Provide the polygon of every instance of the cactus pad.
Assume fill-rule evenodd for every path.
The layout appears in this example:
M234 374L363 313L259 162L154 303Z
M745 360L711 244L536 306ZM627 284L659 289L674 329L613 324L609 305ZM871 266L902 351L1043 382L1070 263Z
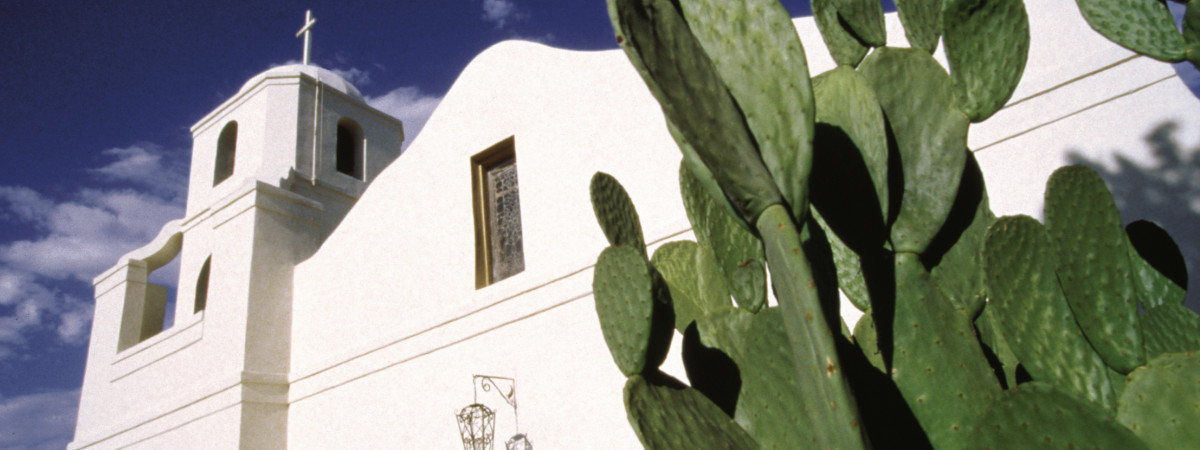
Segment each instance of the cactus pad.
M811 7L816 24L830 54L838 65L855 67L867 53L870 47L850 30L847 23L843 21L838 7L842 0L812 0Z
M1184 59L1187 49L1187 45L1164 2L1156 0L1076 0L1082 14L1091 27L1112 41L1133 51L1164 61L1176 62Z
M1022 364L1035 380L1053 384L1066 391L1079 395L1109 410L1115 409L1115 400L1103 361L1094 351L1076 324L1076 320L1060 289L1054 269L1058 264L1058 258L1044 227L1033 218L1026 216L1009 216L998 219L988 232L985 248L985 266L990 303L987 309L994 309L996 323Z
M1061 264L1057 273L1067 300L1084 335L1108 365L1124 374L1145 362L1139 322L1137 293L1127 248L1127 240L1118 211L1105 183L1094 170L1081 165L1061 167L1050 176L1045 193L1045 213L1046 229L1058 251Z
M609 0L609 11L622 48L662 107L664 114L708 168L719 167L713 174L718 183L743 218L752 223L767 206L783 203L781 195L758 153L758 148L734 99L708 56L692 33L672 0Z
M922 253L940 229L951 209L966 160L968 119L955 106L951 80L942 67L927 53L918 50L883 47L871 53L858 68L876 93L896 139L903 173L904 187L899 210L891 230L891 242L896 252Z
M685 209L698 241L712 251L721 269L725 275L728 288L739 305L761 305L766 303L766 278L762 243L757 236L741 226L739 218L731 214L723 206L724 197L715 198L705 187L699 176L695 176L685 163L680 169L679 177Z
M941 15L944 0L895 0L895 4L907 38L913 48L921 49L931 55L935 50L942 31L941 22Z
M728 291L724 278L710 250L692 241L675 241L663 245L654 252L652 264L663 277L669 289L675 312L675 328L682 333L694 321L713 311L732 308Z
M747 433L736 424L716 405L701 393L664 374L658 373L646 377L635 375L629 378L624 389L624 401L628 418L645 449L668 450L692 448L752 449L760 448Z
M650 267L643 256L630 246L609 246L601 254L596 265L593 282L593 289L596 308L605 340L617 365L626 376L631 376L642 372L648 368L656 368L664 359L669 346L674 317L666 325L667 333L662 332L664 319L661 307L657 306L654 297L654 282Z
M1193 351L1200 352L1200 315L1182 305L1174 304L1166 304L1147 309L1145 313L1141 318L1143 328L1147 357L1152 357L1160 354Z
M1030 42L1028 18L1022 0L945 0L942 20L945 50L960 106L972 122L984 121L1002 107L1013 94L1021 77L1027 59Z
M1126 225L1126 233L1129 239L1128 253L1137 282L1139 299L1144 307L1151 308L1166 304L1184 305L1186 297L1187 275L1186 262L1177 245L1167 232L1152 222L1141 220Z
M757 144L761 159L798 221L802 219L808 208L807 184L811 165L814 107L805 52L787 11L777 0L746 0L734 2L723 0L680 0L678 4L691 31L704 49L735 100Z
M991 403L985 413L977 420L967 448L985 448L1002 449L1006 448L1071 449L1145 449L1146 445L1128 429L1119 425L1103 410L1094 405L1078 399L1071 394L1057 390L1047 383L1029 382L1006 392Z
M1130 373L1117 418L1120 423L1128 427L1152 449L1176 449L1194 447L1200 440L1200 384L1200 353L1173 353L1162 355L1152 359L1144 366Z
M966 419L973 416L980 410L986 399L999 394L1000 387L975 336L971 320L941 295L915 254L901 253L895 255L896 273L896 298L894 324L894 352L892 360L892 378L934 446L941 448L962 448L967 434Z
M808 391L812 384L823 381L798 379L791 353L787 347L779 345L787 339L779 308L768 308L755 315L739 310L729 310L707 316L698 323L700 338L704 345L722 350L732 358L740 372L741 388L738 395L734 419L764 448L802 448L808 446L824 447L837 441L836 437L827 436L829 428L823 421L829 417L806 414L807 410L818 409L818 405L808 404L816 399Z
M595 172L590 184L590 192L591 200L596 217L609 243L614 246L625 245L638 250L645 258L646 250L639 217L631 200L621 184L614 177L602 172Z

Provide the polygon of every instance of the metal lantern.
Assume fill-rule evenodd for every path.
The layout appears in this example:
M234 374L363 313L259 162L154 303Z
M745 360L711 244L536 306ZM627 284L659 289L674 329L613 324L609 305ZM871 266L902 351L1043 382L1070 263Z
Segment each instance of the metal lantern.
M505 444L506 446L506 450L532 450L532 445L525 434L519 433L510 438Z
M463 444L465 450L491 450L493 446L495 415L491 409L482 404L474 403L463 408L456 416Z

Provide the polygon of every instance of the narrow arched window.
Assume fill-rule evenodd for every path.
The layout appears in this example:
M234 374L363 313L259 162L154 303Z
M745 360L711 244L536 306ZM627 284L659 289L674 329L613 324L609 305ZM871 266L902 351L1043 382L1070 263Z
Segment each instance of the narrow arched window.
M238 126L235 121L231 121L224 127L219 136L215 164L213 185L215 186L231 176L234 170Z
M341 173L351 176L357 179L363 179L363 143L361 127L351 119L343 118L338 122L337 129L336 170Z
M211 255L205 261L198 275L195 292L194 313L198 313L205 310L209 286Z

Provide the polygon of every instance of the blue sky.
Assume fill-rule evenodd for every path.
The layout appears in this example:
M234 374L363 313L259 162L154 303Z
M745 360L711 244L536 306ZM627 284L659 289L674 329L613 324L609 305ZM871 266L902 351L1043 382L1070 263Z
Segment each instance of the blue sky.
M302 41L294 36L309 8L318 20L313 33L312 62L338 72L358 87L371 104L403 120L410 140L469 61L487 47L506 39L536 40L556 47L584 50L616 48L603 0L279 1L93 1L3 0L0 9L0 80L0 151L7 159L0 167L0 448L62 448L71 438L85 361L92 309L91 280L123 254L148 242L166 221L182 216L191 146L190 126L237 91L246 80L269 67L300 60ZM784 0L793 16L807 15L807 0Z
M404 120L410 139L470 60L491 45L506 39L527 39L571 50L616 48L603 0L302 1L92 1L6 0L0 3L0 75L4 81L0 98L0 152L8 158L0 167L0 448L62 448L71 438L86 355L92 309L91 279L115 263L119 256L148 242L166 221L183 216L191 141L189 127L237 91L246 80L269 67L301 59L302 40L294 37L308 8L314 11L313 63L336 71L355 84L373 105ZM805 14L807 0L784 1L794 15Z

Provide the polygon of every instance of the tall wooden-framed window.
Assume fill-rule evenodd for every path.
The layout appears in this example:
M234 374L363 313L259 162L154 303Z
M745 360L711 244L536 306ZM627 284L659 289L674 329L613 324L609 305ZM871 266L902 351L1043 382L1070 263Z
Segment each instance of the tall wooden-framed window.
M514 138L510 137L471 158L476 254L476 289L484 287L523 271L524 263L518 180Z

